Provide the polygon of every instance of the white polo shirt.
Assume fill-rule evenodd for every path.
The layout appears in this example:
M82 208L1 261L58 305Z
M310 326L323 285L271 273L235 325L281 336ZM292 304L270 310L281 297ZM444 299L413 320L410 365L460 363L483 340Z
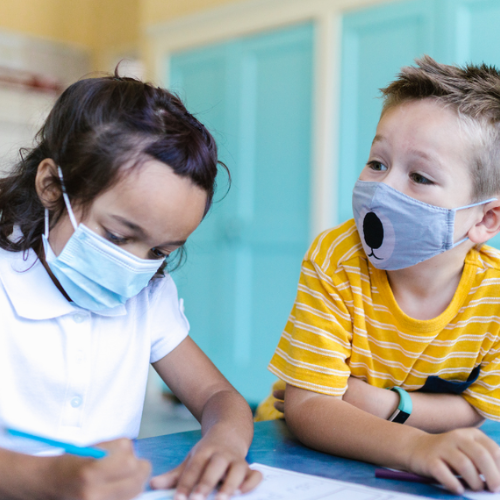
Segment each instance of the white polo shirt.
M30 250L26 255L0 250L0 423L33 433L77 444L85 445L119 437L137 438L144 401L149 363L158 361L174 349L188 335L189 325L179 303L176 287L170 276L154 280L138 295L121 306L97 313L87 311L67 301L55 285L34 252ZM0 446L18 448L6 439L0 440Z

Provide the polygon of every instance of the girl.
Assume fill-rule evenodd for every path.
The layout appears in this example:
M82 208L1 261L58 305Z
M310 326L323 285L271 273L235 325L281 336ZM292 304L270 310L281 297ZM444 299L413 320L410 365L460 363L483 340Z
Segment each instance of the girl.
M166 271L171 253L181 248L211 207L218 162L215 141L203 125L187 111L180 100L162 88L116 76L82 80L69 87L59 98L38 135L35 147L25 154L10 176L0 180L0 420L3 424L53 438L83 444L108 441L100 445L109 451L107 458L96 460L71 456L44 457L22 454L13 442L0 442L0 496L12 498L132 498L141 492L149 474L150 465L134 456L130 440L138 435L149 362L178 397L201 422L203 438L176 469L151 480L152 488L177 488L176 500L203 499L221 481L217 499L227 499L235 490L250 491L260 480L260 474L249 469L245 459L252 437L252 418L249 406L187 335L189 326L178 300L176 287Z

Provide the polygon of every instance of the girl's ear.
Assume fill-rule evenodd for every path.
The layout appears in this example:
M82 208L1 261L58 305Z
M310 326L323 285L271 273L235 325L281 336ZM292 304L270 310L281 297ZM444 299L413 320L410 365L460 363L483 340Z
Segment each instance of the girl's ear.
M46 208L50 208L60 197L62 195L60 187L53 182L54 177L57 178L57 165L52 159L48 158L41 161L38 167L35 182L36 190L42 204Z
M485 205L485 211L482 220L480 221L471 228L468 234L469 239L476 244L481 244L486 242L500 232L500 200L496 200Z

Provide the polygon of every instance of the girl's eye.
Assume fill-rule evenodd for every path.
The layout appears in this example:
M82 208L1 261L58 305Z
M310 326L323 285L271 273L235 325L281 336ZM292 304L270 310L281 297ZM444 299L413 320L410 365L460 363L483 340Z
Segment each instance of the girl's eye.
M367 164L371 170L380 172L387 171L387 167L383 164L381 162L375 161L371 161Z
M120 237L106 230L105 231L105 235L108 240L117 245L122 245L127 243L128 239L126 238Z
M166 259L168 256L169 255L165 253L156 248L152 248L151 251L155 258L160 259Z
M410 173L410 177L415 183L420 184L426 184L430 185L434 184L433 182L422 175L417 173L412 173L411 175Z

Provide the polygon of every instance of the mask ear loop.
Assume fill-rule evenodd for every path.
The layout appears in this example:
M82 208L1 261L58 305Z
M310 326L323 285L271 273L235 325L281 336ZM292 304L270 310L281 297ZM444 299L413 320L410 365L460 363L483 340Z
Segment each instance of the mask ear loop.
M68 213L71 222L73 226L75 231L77 230L78 224L75 217L73 212L71 206L66 190L64 183L62 172L61 168L58 165L58 172L61 183L63 197Z
M455 212L461 210L463 210L477 206L489 203L498 199L494 197L483 201L479 202L461 207L454 209ZM451 248L454 248L459 245L463 243L469 239L467 235L464 238L453 244Z
M49 211L46 207L45 210L45 215L44 219L45 225L45 236L48 240L49 234Z

